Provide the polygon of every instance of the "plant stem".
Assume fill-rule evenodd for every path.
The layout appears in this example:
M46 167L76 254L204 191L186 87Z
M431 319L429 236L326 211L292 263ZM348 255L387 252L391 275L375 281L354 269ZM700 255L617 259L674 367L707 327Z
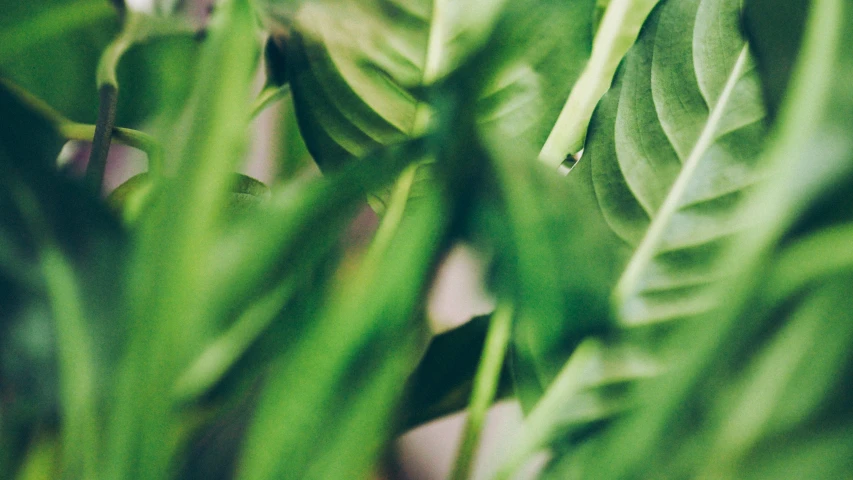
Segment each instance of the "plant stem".
M86 179L96 193L100 193L114 126L119 87L116 72L119 61L123 55L132 45L139 26L139 15L129 14L125 19L123 30L106 48L100 58L97 70L97 81L99 96L99 111L86 172Z
M162 147L156 139L150 135L141 131L120 127L113 127L112 132L112 138L122 144L135 148L144 152L148 156L149 170L152 174L158 174L162 172L163 168L163 151ZM68 121L59 124L58 129L61 136L68 140L90 141L94 136L96 129L96 125L75 123Z
M468 415L451 480L463 480L469 478L473 464L474 457L485 421L486 414L494 399L502 367L509 342L513 312L512 304L500 303L492 316L478 370L474 380L474 385L468 411Z
M95 135L96 125L78 123L70 120L41 100L19 86L6 79L0 78L0 84L17 96L20 101L54 128L58 135L67 140L91 141ZM163 170L163 148L155 138L144 132L127 128L113 126L112 131L112 136L116 141L144 152L148 157L150 171L156 174Z
M99 193L102 187L104 174L114 126L118 91L117 86L107 84L99 87L99 112L94 134L88 163L86 171L86 180L95 192Z
M624 55L635 41L646 18L659 0L614 0L608 3L593 42L591 56L581 75L577 80L553 128L539 154L539 159L548 165L558 169L562 164L567 169L573 166L570 161L566 164L567 154L576 153L583 147L588 125L594 109L605 92L609 89L616 70Z

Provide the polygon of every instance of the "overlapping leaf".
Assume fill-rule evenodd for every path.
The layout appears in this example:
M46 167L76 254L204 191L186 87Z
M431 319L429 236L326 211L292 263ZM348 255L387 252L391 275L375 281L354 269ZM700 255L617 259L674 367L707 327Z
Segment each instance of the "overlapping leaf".
M739 196L760 178L756 164L764 129L760 90L750 63L745 40L739 34L740 2L694 1L661 3L650 16L632 50L626 56L612 90L603 99L592 121L586 151L572 183L589 182L605 221L624 241L637 247L615 292L620 321L632 326L701 315L720 302L713 287L725 273L718 265L718 253L728 236L742 228L738 207ZM553 403L555 386L567 382L563 420L553 416L554 428L568 428L572 436L591 421L609 418L624 405L618 389L654 370L649 368L634 369L637 358L617 358L609 373L601 373L600 382L609 388L588 388L589 380L567 380L563 371L543 398ZM530 449L545 436L542 428L530 426L529 444L518 448ZM577 369L592 368L580 359L573 359ZM601 252L602 256L619 257L617 251Z

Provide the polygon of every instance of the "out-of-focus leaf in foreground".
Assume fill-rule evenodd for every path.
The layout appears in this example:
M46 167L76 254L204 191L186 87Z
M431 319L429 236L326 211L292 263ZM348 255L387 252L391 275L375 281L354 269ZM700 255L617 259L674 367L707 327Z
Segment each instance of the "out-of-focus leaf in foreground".
M0 212L0 282L3 286L0 298L0 461L0 471L12 473L21 462L30 464L21 451L29 442L50 437L58 421L62 444L62 469L72 475L93 475L96 468L99 430L98 399L102 398L121 343L123 324L106 320L116 314L118 294L114 280L123 267L121 230L115 220L97 199L56 172L55 159L61 144L55 127L3 84L0 88Z
M107 448L103 458L105 475L111 478L163 478L170 468L174 453L181 444L177 429L179 417L173 391L177 378L213 335L215 322L207 313L211 283L209 255L220 230L219 220L228 197L229 181L243 151L249 115L248 102L252 73L257 57L255 18L248 0L222 2L211 23L202 53L192 101L192 123L187 131L175 130L170 142L172 159L178 168L175 179L163 179L159 188L155 187L151 207L140 221L132 261L133 275L128 276L126 306L131 332L115 387L115 399L110 410Z

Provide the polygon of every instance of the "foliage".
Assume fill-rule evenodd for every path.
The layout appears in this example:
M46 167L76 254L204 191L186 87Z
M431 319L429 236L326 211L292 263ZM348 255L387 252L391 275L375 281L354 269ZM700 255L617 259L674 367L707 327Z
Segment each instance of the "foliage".
M366 478L377 473L395 435L467 405L470 413L453 476L468 478L485 411L496 398L515 396L525 411L525 422L495 478L510 478L538 452L550 452L541 478L843 478L853 466L852 248L853 124L853 3L843 0L773 2L768 0L467 0L220 0L208 20L192 14L193 2L78 0L38 0L25 4L0 0L0 330L0 470L5 478ZM488 259L487 286L497 301L496 311L441 334L430 331L426 301L441 260L456 242L469 242ZM280 168L269 187L241 173L256 115L277 102L296 116L279 121L276 137L288 142L271 162ZM108 195L102 184L111 143L122 143L146 153L149 168ZM380 222L366 249L348 247L348 231L368 198ZM92 142L85 180L57 158L67 141ZM300 167L306 149L324 174L307 176ZM260 92L254 85L258 70L267 74Z

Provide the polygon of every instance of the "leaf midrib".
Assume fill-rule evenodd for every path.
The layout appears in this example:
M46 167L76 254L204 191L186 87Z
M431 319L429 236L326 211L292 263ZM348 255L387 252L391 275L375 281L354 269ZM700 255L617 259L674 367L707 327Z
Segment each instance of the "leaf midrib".
M428 85L434 81L438 76L441 62L444 52L444 46L442 39L445 33L443 24L441 21L444 10L444 4L445 0L433 0L430 26L427 39L427 48L421 82L422 87ZM424 132L428 124L430 115L429 105L425 102L418 100L416 106L412 129L410 135L414 137L419 135Z

